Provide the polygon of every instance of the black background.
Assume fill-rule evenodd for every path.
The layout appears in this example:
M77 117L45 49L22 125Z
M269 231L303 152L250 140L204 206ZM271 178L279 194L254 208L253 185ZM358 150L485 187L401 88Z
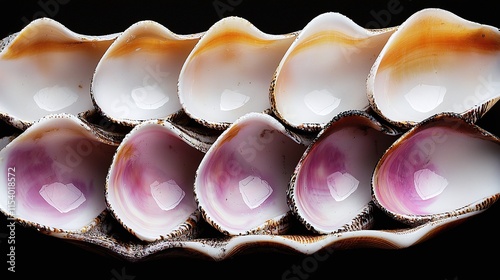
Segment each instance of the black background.
M81 34L100 35L121 32L137 21L148 19L157 21L176 33L186 34L204 31L222 17L234 15L246 18L263 31L269 33L286 33L300 30L313 18L321 13L333 11L346 15L363 27L385 27L398 25L415 12L426 7L437 7L446 9L466 19L494 26L500 26L500 17L494 1L421 1L395 0L373 1L258 1L244 0L176 1L88 1L66 0L42 0L38 1L10 1L10 8L2 1L0 20L0 37L19 31L30 21L41 16L48 16L60 22L70 29ZM220 278L237 279L243 277L269 279L282 279L286 271L303 264L307 256L268 252L244 254L219 262L185 258L166 258L148 262L130 263L105 255L98 254L62 240L18 226L16 230L16 273L7 273L7 243L5 238L7 230L5 217L1 215L0 234L0 275L6 274L8 279L17 279L13 276L35 275L39 277L57 279L73 279L76 275L80 279L171 279L179 277L200 278ZM498 278L500 263L499 253L500 243L498 226L500 207L497 202L493 207L463 224L444 232L425 242L399 250L377 249L348 249L336 251L325 260L316 262L317 266L301 277L287 279L335 279L358 278L423 279L469 279ZM497 105L477 123L498 136L497 116L499 110Z

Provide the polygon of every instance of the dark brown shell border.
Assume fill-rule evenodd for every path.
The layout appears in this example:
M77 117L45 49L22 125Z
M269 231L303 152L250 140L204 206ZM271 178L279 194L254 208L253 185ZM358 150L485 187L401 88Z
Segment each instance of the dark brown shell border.
M258 235L224 236L202 221L198 225L200 238L184 239L165 239L152 242L144 242L131 235L118 223L108 211L104 211L98 218L96 225L83 233L54 234L48 231L42 233L62 240L99 254L110 256L129 262L143 262L151 260L175 257L213 261L221 261L243 254L260 253L268 251L279 252L284 254L309 255L322 251L330 251L359 248L400 249L416 245L462 223L482 211L469 213L459 216L445 218L425 223L416 227L410 227L396 223L386 229L366 229L323 235L310 233L299 227L291 230L291 234L275 235Z

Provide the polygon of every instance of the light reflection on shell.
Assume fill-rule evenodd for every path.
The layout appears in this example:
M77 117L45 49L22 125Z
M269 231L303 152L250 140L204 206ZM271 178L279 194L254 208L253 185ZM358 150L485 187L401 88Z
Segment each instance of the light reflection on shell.
M164 239L193 238L196 234L196 224L200 217L193 195L192 187L196 170L204 154L199 147L186 140L187 136L173 124L167 121L149 120L136 125L125 137L118 148L109 170L106 185L106 200L108 207L119 222L133 234L142 240L149 241Z
M348 110L366 110L370 106L367 98L365 81L372 65L383 47L396 28L373 30L364 29L342 14L330 12L319 15L312 19L300 32L281 60L275 72L270 91L270 97L273 110L278 117L290 126L308 131L318 131L340 112Z
M91 86L91 95L95 105L101 113L117 123L132 126L146 120L162 118L166 119L179 114L182 108L177 95L177 84L181 68L185 60L203 33L183 35L174 33L158 23L150 20L144 20L134 24L121 33L106 51L96 67Z
M380 159L373 174L372 182L373 201L386 213L395 219L410 225L418 225L426 222L451 216L456 216L471 212L481 211L487 208L500 197L500 140L496 136L465 120L462 116L452 113L442 113L431 117L421 122L400 137L386 152Z
M178 95L184 110L194 119L208 127L224 129L238 118L247 113L254 112L262 113L271 108L268 96L269 88L273 74L280 60L295 37L296 33L274 35L265 33L259 30L244 18L236 17L228 17L220 20L208 29L185 61L179 77Z
M4 186L0 193L0 210L7 215L27 226L55 233L61 233L85 231L97 222L98 216L107 209L103 195L106 170L111 163L112 157L116 147L96 135L92 128L76 117L67 113L47 116L35 122L21 134L7 144L0 152L0 169L5 171L0 176ZM6 204L15 197L15 205Z
M306 147L298 136L289 131L272 116L262 113L249 113L237 119L227 130L225 130L209 149L198 168L194 186L195 198L204 217L211 225L226 235L265 234L282 234L288 230L290 218L290 210L287 205L286 196L286 187L295 165Z
M86 36L73 33L50 19L40 19L0 42L0 67L31 72L34 64L58 73L57 79L34 85L41 72L30 73L31 80L20 80L16 70L1 76L11 79L0 84L0 115L7 123L24 132L14 137L2 138L0 156L8 156L23 139L47 145L52 153L31 145L29 151L54 157L75 159L74 151L86 152L87 142L70 142L90 140L105 151L103 160L84 164L96 173L79 168L78 180L56 180L32 186L24 179L19 181L20 199L31 197L23 192L34 189L37 200L22 200L17 221L46 233L103 247L130 260L137 260L170 249L186 255L193 252L215 259L223 259L245 249L265 244L307 254L332 246L392 248L403 248L421 242L445 228L487 209L498 199L498 181L491 170L498 167L496 137L477 127L454 120L456 115L446 114L420 124L421 118L397 118L381 104L381 94L394 101L389 81L405 81L409 73L423 73L434 66L440 70L430 76L465 84L468 94L447 99L453 85L434 85L420 76L416 90L402 99L423 113L442 113L447 103L465 109L459 113L470 122L476 121L494 105L497 99L495 84L496 54L499 38L496 28L465 21L443 10L429 9L415 15L402 26L380 30L363 30L339 14L329 13L323 17L334 15L344 28L357 31L354 36L346 30L307 36L313 24L301 31L277 35L265 34L243 19L232 17L221 20L206 32L184 36L173 34L159 24L148 21L137 23L124 32L105 36ZM394 142L389 153L383 154L372 179L372 202L365 192L353 207L359 209L360 216L346 215L343 221L331 208L318 215L335 226L328 227L300 210L294 199L310 190L303 187L301 173L309 167L309 175L321 170L326 160L317 160L311 155L315 149L322 150L316 158L334 149L325 143L351 128L346 120L365 119L365 134L353 129L357 139L350 142L337 139L328 144L354 145L371 131L383 132L371 125L371 113L398 128L391 132L418 127ZM341 48L347 59L367 58L364 62L375 60L366 82L361 74L345 85L353 92L366 87L367 95L357 101L369 102L370 107L364 112L353 113L355 105L326 113L337 101L320 88L308 97L288 95L295 114L305 118L297 122L284 113L277 98L291 81L299 83L303 78L318 87L315 72L322 65L311 63L305 75L287 79L285 68L301 55L315 42L330 42L326 38L343 38L341 44L362 43L351 49ZM175 49L174 42L182 37L187 47L175 64L179 73L177 96L169 95L169 101L179 97L179 106L171 110L162 110L163 95L145 95L143 90L133 86L122 88L112 83L101 91L104 65L127 54L153 50L154 56L139 56L149 62L137 73L124 80L116 77L109 79L138 83L151 90L153 73L165 78L165 64L155 64L166 51L160 41ZM441 158L438 163L400 174L385 165L391 159L408 155L400 151L418 131L422 141L415 145L421 150L463 157L482 166L485 160L491 164L481 171L480 177L470 176L462 180L474 186L479 179L486 183L471 196L464 186L451 196L446 196L455 179L441 172L469 174L465 168ZM329 170L322 176L331 186L313 192L325 194L338 205L347 202L365 188L367 169L360 176L343 165L343 170ZM372 224L373 204L397 222L406 222L410 228L368 230ZM36 221L24 208L40 206L39 201L59 217L69 216L75 223L67 228L62 217L52 224L49 214ZM453 130L445 152L429 144L430 140L442 140L436 133L451 127L440 123L444 119L460 125L460 132ZM471 49L475 52L466 58L472 73L464 72L467 79L458 78L445 70L461 70L450 57L456 53L468 54ZM52 51L31 56L33 48L23 37L32 37L32 30L43 25L56 34L47 40L34 36L39 51ZM56 116L58 124L46 131L34 133L48 112L65 112L69 109L79 117ZM125 93L135 105L128 108L133 115L112 114L108 106ZM437 16L434 23L445 23L440 29L433 25L423 32L412 27L413 21L425 15ZM2 94L7 87L14 87L10 82L29 84L33 90L24 95ZM182 207L189 208L175 224L164 227L158 222ZM81 134L73 139L70 133L53 137L75 117ZM22 155L2 168L15 164L21 175L35 164ZM30 63L15 66L12 62L32 58L47 61L59 54L63 60L55 64ZM448 47L443 49L429 41L424 47L420 42L430 34L437 34ZM190 171L181 179L164 177L162 168L170 165L177 175ZM94 51L83 59L70 56L69 48L85 52L88 45ZM168 156L165 147L177 138L179 157ZM41 177L62 177L48 166L39 165ZM305 224L307 232L289 231L294 217ZM179 124L184 116L203 126L192 130ZM85 216L72 216L91 202L99 206ZM81 184L95 177L98 195L85 189ZM69 77L74 71L63 61L82 66L80 78ZM199 236L202 217L206 222L212 237ZM137 60L131 60L116 69L134 72ZM395 175L405 182L405 191L389 184ZM375 155L358 161L370 166L384 148L380 146ZM339 66L346 82L354 78L354 72ZM77 110L63 105L77 102L83 99L89 101ZM313 119L305 112L314 108L324 119ZM460 26L465 33L448 32L450 23ZM128 135L114 124L138 128ZM368 143L354 153L359 160L368 149ZM349 182L343 192L334 188L335 182ZM66 88L75 88L84 93L76 99ZM326 204L306 204L312 213ZM449 64L430 64L423 58L435 57L434 62L453 62ZM22 103L22 111L9 111L14 103ZM112 164L110 154L122 145L114 160L121 162ZM116 123L111 125L97 121L96 115ZM494 146L489 152L484 152L478 143ZM90 70L94 70L94 84L88 84ZM149 218L145 208L154 209L154 219ZM353 149L342 146L338 151L344 154ZM288 202L285 189L288 184L298 189L288 191ZM358 56L358 51L368 49L374 52ZM2 212L9 217L9 208L2 204ZM274 203L280 206L268 212L267 206ZM108 171L107 184L101 179L104 171ZM406 42L395 49L392 44L401 40ZM487 61L479 66L472 57ZM148 115L142 113L159 109L158 114ZM3 183L7 192L0 192L4 201L9 187ZM161 229L151 234L144 228ZM135 151L132 147L145 149L145 153ZM184 162L186 150L191 163ZM475 148L461 153L464 146ZM390 206L390 199L396 199L395 207ZM391 68L399 70L390 74L385 73ZM390 185L390 193L380 190ZM141 195L131 198L138 188ZM105 95L115 89L118 95ZM256 215L261 210L269 216ZM279 139L280 145L270 145ZM177 170L183 164L190 167ZM151 128L155 133L143 132ZM469 27L478 27L473 33ZM436 102L418 102L422 99ZM408 193L413 200L406 201Z
M49 114L66 113L77 115L94 109L89 92L92 75L98 62L117 34L98 36L91 36L74 33L58 22L49 18L41 18L33 21L20 31L4 39L5 43L0 52L0 116L17 128L24 130L35 121Z
M474 123L496 103L500 94L496 80L499 74L500 52L500 31L495 27L469 21L443 9L425 9L410 16L391 36L373 65L367 81L367 92L371 107L380 115L393 124L406 129L435 114L442 112L454 112L465 116Z
M309 145L296 167L287 192L290 207L299 220L309 229L318 233L325 234L352 230L369 229L373 224L373 206L371 200L371 176L376 163L381 156L399 134L395 131L380 123L364 111L352 110L340 114L336 117L321 130L314 142Z

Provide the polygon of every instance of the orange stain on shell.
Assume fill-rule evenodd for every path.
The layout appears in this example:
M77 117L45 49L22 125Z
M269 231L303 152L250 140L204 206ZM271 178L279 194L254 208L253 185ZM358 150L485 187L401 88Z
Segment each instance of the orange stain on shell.
M246 126L247 125L239 124L234 124L231 128L227 130L227 131L221 140L220 144L231 141L240 131L240 130Z
M132 37L125 43L120 45L120 46L109 53L109 57L118 57L126 55L134 52L139 50L153 53L170 52L183 53L188 54L198 41L197 39L185 40L180 40L164 38L150 34L145 34L136 37Z
M484 53L484 54L500 50L500 33L495 29L489 28L485 26L472 27L459 21L446 21L437 17L423 17L406 26L391 43L391 47L387 49L385 54L379 65L379 71L389 68L393 69L393 73L400 73L405 72L397 70L415 66L416 71L426 71L434 67L432 62L438 57L455 52L467 53L466 52ZM430 59L431 63L423 63L426 59Z
M274 40L262 38L257 37L238 29L229 29L223 31L218 34L212 35L210 39L203 43L203 47L197 48L193 54L193 58L194 57L212 49L220 47L227 47L233 44L245 44L257 47L267 47L276 43L279 39ZM288 37L292 39L292 36Z
M119 158L120 160L125 162L129 160L135 156L136 150L133 145L124 145L118 152L117 150L116 158Z
M90 51L100 54L104 54L104 53L113 41L112 39L106 40L92 40L81 38L80 40L70 36L61 30L53 29L46 30L46 32L36 29L28 29L23 32L21 31L6 49L2 56L5 59L16 59L37 54L51 52Z
M304 50L318 45L327 44L341 44L349 46L353 46L353 47L357 45L362 44L369 38L365 37L354 37L344 33L338 31L330 30L323 30L325 31L318 32L305 38L301 43L297 45L292 54L297 53Z

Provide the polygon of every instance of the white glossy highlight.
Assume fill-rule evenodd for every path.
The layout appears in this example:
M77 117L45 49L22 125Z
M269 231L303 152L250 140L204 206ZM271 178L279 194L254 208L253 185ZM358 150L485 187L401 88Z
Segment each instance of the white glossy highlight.
M87 200L84 195L77 187L70 183L69 184L65 184L58 182L53 182L55 183L43 185L39 191L39 193L44 199L48 203L57 210L62 213L66 213L77 208Z
M269 186L268 182L256 176L249 176L239 182L239 190L244 201L247 206L251 209L253 209L259 206L271 195L273 191L271 187Z
M419 112L426 113L431 111L435 109L443 102L447 89L443 86L423 84L419 84L414 87L404 96L407 101L411 107L415 110Z
M331 92L326 89L316 90L310 92L304 96L304 102L309 109L313 112L318 115L324 116L330 114L334 110L340 105L341 99L334 96Z
M353 193L355 192L359 185L359 181L355 177L348 173L334 172L327 177L327 182L328 188L332 197L337 201L343 201Z
M34 101L36 102L37 106L44 110L49 112L53 112L61 110L70 106L78 100L78 94L73 91L70 88L62 86L56 85L52 87L46 87L39 90L33 97Z
M132 90L131 95L134 102L140 109L147 110L151 110L158 109L169 101L169 97L168 96L158 84L151 86L137 87Z
M157 181L153 182L150 186L152 196L159 207L163 210L167 211L175 208L181 202L185 195L185 193L174 180L170 180L160 183Z
M250 99L250 97L241 93L227 89L226 89L222 92L221 97L220 106L220 110L225 111L229 111L237 109L244 106Z
M423 200L427 200L431 198L435 197L443 192L446 187L447 187L448 183L447 179L443 177L428 169L422 169L414 172L414 181L415 189L418 194Z

